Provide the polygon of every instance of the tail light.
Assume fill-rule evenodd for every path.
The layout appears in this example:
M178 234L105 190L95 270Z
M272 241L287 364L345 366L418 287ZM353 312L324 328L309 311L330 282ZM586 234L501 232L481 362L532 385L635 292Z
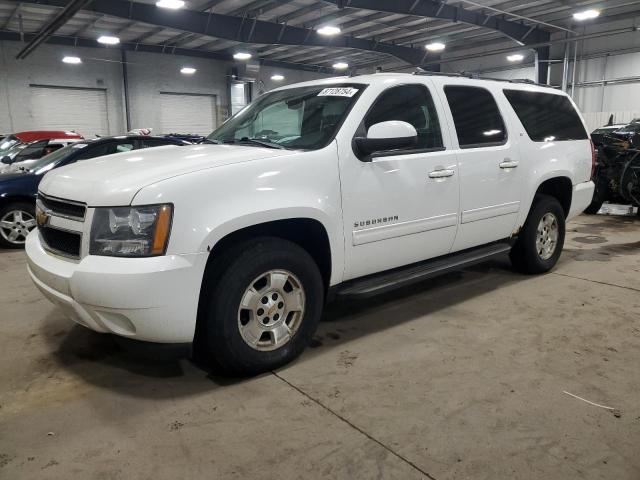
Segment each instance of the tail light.
M596 167L596 151L595 146L592 140L590 140L591 151L592 155L592 164L591 175L591 179L595 179Z

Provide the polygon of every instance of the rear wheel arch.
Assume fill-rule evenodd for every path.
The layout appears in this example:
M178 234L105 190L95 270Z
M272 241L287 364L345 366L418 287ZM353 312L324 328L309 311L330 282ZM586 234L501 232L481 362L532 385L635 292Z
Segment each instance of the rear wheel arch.
M570 178L565 176L560 176L547 179L540 184L535 192L534 197L541 195L547 195L556 198L562 207L565 214L565 219L569 214L572 200L573 188L573 184ZM533 208L533 200L531 206Z

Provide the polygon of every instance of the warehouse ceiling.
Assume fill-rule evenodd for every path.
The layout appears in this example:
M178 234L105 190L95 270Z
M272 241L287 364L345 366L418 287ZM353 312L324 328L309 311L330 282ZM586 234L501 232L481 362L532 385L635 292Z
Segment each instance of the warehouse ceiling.
M369 67L394 61L403 64L421 64L438 58L437 54L426 52L425 45L433 41L446 44L446 54L450 55L473 46L490 47L510 42L514 45L538 45L554 33L578 31L571 15L578 11L590 8L601 9L601 16L594 22L607 22L640 13L640 2L627 0L536 1L456 0L341 0L329 1L307 0L187 0L184 8L177 10L158 8L155 0L85 0L77 10L45 39L51 43L97 46L96 39L102 35L116 35L127 49L228 59L240 50L249 52L264 63L316 70L328 70L337 62L346 62L353 68ZM0 0L0 38L29 41L39 34L66 8L76 0L42 0L16 1ZM326 25L340 27L340 34L330 37L321 36L316 29Z

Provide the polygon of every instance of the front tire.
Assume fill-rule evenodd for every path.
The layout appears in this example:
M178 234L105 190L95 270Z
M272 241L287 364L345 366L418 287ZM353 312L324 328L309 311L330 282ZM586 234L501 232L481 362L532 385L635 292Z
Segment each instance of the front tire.
M565 236L565 212L556 198L541 194L536 196L524 226L520 233L516 242L511 251L510 256L513 266L520 272L530 274L536 274L548 272L555 266L562 252Z
M10 203L0 208L0 247L6 248L17 249L23 248L28 234L32 229L36 227L35 210L34 205L24 202Z
M201 304L201 313L196 341L196 355L207 360L224 373L238 375L251 375L275 369L291 361L300 355L315 333L322 311L324 300L324 290L322 278L316 263L306 251L292 242L270 237L265 237L246 242L222 253L207 271Z

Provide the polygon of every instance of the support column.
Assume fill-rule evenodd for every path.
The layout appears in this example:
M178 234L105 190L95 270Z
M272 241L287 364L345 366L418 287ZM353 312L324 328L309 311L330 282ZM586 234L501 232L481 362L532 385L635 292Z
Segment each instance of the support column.
M536 82L542 84L548 84L550 67L550 49L549 45L544 47L541 47L535 50L535 72Z

